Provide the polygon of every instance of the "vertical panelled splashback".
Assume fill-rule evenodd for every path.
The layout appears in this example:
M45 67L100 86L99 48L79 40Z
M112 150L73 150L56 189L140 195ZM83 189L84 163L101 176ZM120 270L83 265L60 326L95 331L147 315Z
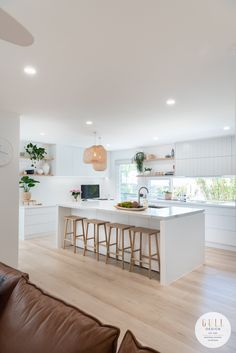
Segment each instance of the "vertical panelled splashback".
M176 176L212 176L233 175L236 173L235 168L235 155L234 148L235 140L233 136L224 136L226 137L210 138L212 139L189 141L177 143L175 146L176 150Z

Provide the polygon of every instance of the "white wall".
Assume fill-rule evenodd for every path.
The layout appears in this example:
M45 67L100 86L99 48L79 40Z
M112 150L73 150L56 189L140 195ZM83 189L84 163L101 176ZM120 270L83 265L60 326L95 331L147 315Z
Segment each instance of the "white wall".
M17 114L12 113L0 112L0 136L8 140L12 144L13 150L13 158L9 165L0 168L0 261L9 264L10 266L17 267L18 263L18 213L19 195L18 191L19 167L19 161L18 157L19 153L19 118Z
M56 176L50 177L40 176L42 177L32 176L36 180L40 182L35 188L31 189L32 199L44 204L55 204L55 203L71 201L72 199L69 191L74 188L80 188L81 184L100 184L101 197L109 197L108 182L108 178L83 177L62 177Z

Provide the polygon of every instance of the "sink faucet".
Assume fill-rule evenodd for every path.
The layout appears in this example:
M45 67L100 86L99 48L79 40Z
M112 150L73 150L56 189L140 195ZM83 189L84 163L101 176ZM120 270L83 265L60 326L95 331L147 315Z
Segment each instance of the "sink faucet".
M144 189L148 192L146 193L149 193L149 191L147 187L140 187L140 189L138 191L138 203L140 203L141 190Z

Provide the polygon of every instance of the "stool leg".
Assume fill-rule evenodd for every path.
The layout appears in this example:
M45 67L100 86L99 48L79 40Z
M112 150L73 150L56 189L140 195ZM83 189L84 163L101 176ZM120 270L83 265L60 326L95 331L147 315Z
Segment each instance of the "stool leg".
M66 238L67 234L68 220L67 218L65 221L64 236L63 245L63 249L65 249L65 244L66 240L67 236Z
M74 253L76 253L76 234L77 222L75 221L72 222L73 236L73 241L74 249Z
M130 267L130 271L133 271L134 265L135 264L134 253L135 239L136 233L137 232L133 231L133 235L132 237L132 232L130 232L131 234L131 241L132 245L131 250L131 260Z
M118 260L118 228L116 228L116 260Z
M152 252L151 247L151 238L152 240L151 235L149 235L149 277L151 280L151 256Z
M97 249L96 238L96 226L94 223L94 252L95 254L97 250L95 249Z
M132 263L133 252L132 237L131 231L129 229L129 233L130 247L130 264L129 271L131 271Z
M96 253L97 261L99 261L99 240L100 242L99 235L100 237L99 230L99 225L97 225L97 231L96 236L97 240L96 241Z
M108 263L108 259L110 255L110 246L111 232L112 230L110 226L108 236L107 248L106 263L107 264Z
M122 269L124 269L124 231L122 228L121 232L122 242Z
M160 254L158 240L158 235L156 232L155 236L156 240L156 247L158 259L159 272L160 274Z
M106 246L107 244L107 233L106 224L104 224L104 228L105 240Z
M142 262L142 232L140 232L140 248L139 257L140 263L140 267L143 267Z
M87 243L89 227L89 222L88 224L87 222L86 227L85 242L83 255L85 256L87 249Z
M85 220L81 219L82 234L83 235L84 245L84 249L85 251L85 236L84 225L84 221ZM84 251L83 253L83 255L85 255Z

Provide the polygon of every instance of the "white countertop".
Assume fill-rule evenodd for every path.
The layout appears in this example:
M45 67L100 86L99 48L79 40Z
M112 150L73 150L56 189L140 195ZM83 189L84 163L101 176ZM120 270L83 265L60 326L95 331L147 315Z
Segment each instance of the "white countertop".
M46 204L36 205L19 205L19 208L27 209L36 208L53 207L56 207L57 205L56 203L52 204L51 202L50 204L44 203Z
M179 207L173 206L167 206L159 205L164 208L157 209L149 208L144 211L140 211L118 210L114 207L115 201L89 201L85 202L71 202L58 204L58 206L63 207L76 209L87 210L85 209L92 210L97 210L106 212L110 212L120 214L122 213L131 216L145 217L161 219L166 219L199 213L204 212L204 209L192 208Z
M151 201L148 203L153 204L167 204L180 205L193 206L191 205L202 207L200 208L211 207L217 207L232 208L236 208L236 201L189 201L189 200L185 202L184 201L174 200L165 200L160 199L152 202Z

